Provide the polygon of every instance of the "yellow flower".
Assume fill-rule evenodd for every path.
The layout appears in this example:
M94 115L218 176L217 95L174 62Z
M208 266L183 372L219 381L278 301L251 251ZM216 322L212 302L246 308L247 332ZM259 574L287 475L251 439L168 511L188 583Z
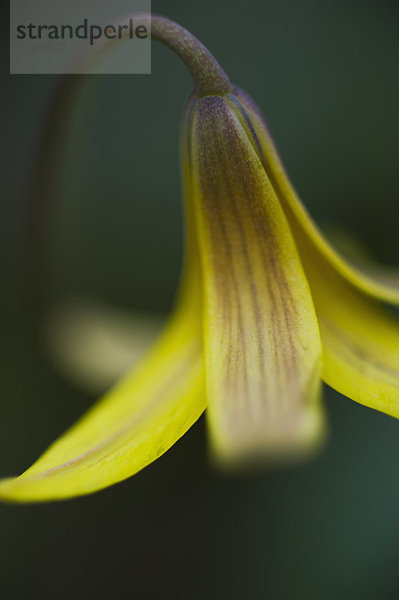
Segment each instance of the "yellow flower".
M186 261L177 306L163 334L141 364L119 382L80 421L49 448L37 462L20 477L0 481L0 498L10 501L39 501L65 498L93 492L131 476L163 454L188 430L206 408L214 457L229 468L253 461L271 461L301 456L315 448L323 438L325 423L320 398L321 380L359 403L399 417L399 326L397 321L377 300L399 304L399 290L378 276L372 277L347 263L327 244L298 199L284 171L259 109L244 91L232 86L224 72L204 47L184 29L159 16L152 19L152 35L179 54L194 76L195 88L186 106L182 139L183 170L186 202Z

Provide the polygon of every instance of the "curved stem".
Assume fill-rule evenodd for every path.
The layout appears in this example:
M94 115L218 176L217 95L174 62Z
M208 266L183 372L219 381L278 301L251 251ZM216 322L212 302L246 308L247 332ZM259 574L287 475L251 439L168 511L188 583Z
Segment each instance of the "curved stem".
M82 85L86 78L80 75L70 75L61 79L47 114L35 167L32 195L26 217L26 234L24 239L22 296L26 302L25 311L35 317L32 321L39 323L50 299L51 291L50 278L49 249L51 245L50 234L52 223L51 199L57 176L57 163L62 146L63 132L68 126L68 115ZM194 80L196 93L200 96L209 95L225 95L233 90L228 78L218 63L202 43L184 28L164 17L157 15L146 15L151 21L151 38L162 43L180 57L189 70Z
M217 61L202 43L194 36L184 28L172 21L159 15L151 15L151 38L160 42L166 46L182 59L192 75L198 96L213 95L224 95L231 91L232 87L229 79Z

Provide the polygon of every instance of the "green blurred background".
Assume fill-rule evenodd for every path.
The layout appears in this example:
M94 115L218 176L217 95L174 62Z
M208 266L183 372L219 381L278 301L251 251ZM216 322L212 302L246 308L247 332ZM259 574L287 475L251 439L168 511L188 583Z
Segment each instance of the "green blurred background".
M330 441L320 456L302 467L238 477L222 477L209 467L203 418L167 455L130 480L95 495L63 503L38 506L0 506L0 594L5 600L114 598L209 599L397 599L399 595L399 423L325 389L330 425ZM399 266L398 204L399 6L396 1L268 0L153 1L153 9L180 22L198 36L217 57L233 81L248 91L263 109L290 176L318 223L334 223L353 230L380 261ZM83 98L78 118L66 143L59 140L67 179L54 194L51 211L54 224L51 250L52 298L79 292L92 295L121 307L166 312L171 304L179 273L182 243L178 134L182 107L191 87L190 77L175 56L153 44L153 76L109 76L93 79L92 96ZM59 377L42 350L39 325L33 309L34 289L29 296L22 280L29 196L41 129L58 77L8 75L8 16L5 4L1 9L1 202L1 366L0 475L19 473L94 400Z

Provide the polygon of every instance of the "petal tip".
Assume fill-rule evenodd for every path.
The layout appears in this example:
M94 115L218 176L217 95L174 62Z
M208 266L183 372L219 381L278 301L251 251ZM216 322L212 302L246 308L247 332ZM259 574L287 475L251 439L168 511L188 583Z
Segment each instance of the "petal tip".
M309 458L320 450L327 436L327 427L324 412L319 408L317 409L309 409L298 418L282 419L277 420L250 432L239 436L221 435L220 428L217 432L211 427L211 457L214 464L219 468L226 471L233 471L261 466L272 467L288 463L293 464Z

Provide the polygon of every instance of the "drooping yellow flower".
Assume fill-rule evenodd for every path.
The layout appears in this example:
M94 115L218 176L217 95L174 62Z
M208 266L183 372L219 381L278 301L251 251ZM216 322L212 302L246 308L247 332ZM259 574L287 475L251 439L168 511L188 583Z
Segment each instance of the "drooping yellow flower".
M318 446L326 427L320 397L321 380L356 401L399 418L399 323L380 303L379 299L399 305L399 290L393 285L350 266L326 242L299 201L283 169L260 111L246 93L233 86L208 51L184 29L158 16L152 21L152 35L179 54L194 76L195 88L186 106L182 139L183 170L186 204L186 258L178 303L167 327L148 356L48 450L21 477L0 481L0 498L10 501L38 501L60 499L93 492L129 477L159 457L183 435L207 407L210 436L215 457L228 466L300 456Z

